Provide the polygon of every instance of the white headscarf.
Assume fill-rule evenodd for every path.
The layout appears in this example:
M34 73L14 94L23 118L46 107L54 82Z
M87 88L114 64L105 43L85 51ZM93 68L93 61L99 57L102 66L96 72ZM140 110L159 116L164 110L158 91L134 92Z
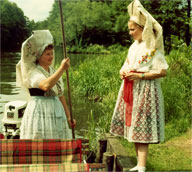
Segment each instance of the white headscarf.
M38 31L33 31L31 36L22 44L21 55L21 59L16 66L16 80L17 86L19 86L25 89L27 89L29 86L29 76L31 71L37 66L36 63L37 59L39 59L45 49L48 45L53 44L53 38L49 30L36 30Z
M142 38L142 39L146 44L146 48L154 50L154 49L158 49L163 55L164 53L164 49L162 32L162 28L161 26L150 14L142 5L139 0L133 0L128 6L128 11L130 18L131 21L133 21L139 25L143 27Z

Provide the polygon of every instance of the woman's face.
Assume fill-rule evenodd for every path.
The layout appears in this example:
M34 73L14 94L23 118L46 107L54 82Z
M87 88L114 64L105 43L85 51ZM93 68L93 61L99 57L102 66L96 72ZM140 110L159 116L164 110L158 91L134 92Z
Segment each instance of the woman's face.
M41 66L47 67L51 65L53 60L53 49L48 49L46 50L45 50L39 59L38 62Z
M139 42L142 41L142 33L143 29L138 25L132 21L129 21L128 23L129 33L133 38L134 40L138 40Z

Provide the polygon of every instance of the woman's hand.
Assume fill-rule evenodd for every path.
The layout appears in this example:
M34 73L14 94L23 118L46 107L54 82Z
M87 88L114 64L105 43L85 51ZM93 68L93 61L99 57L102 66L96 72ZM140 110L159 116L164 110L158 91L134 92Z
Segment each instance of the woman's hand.
M71 120L71 118L69 118L67 119L69 124L71 128L74 128L76 125L76 120L75 119Z
M73 128L76 126L76 120L75 119L71 120L70 112L67 105L64 95L63 95L60 97L59 98L64 108L68 123L72 129Z
M120 77L122 80L125 79L126 73L125 71L120 71Z
M128 72L126 73L124 78L128 79L129 80L137 80L142 78L142 77L141 73Z
M67 70L70 66L70 59L68 58L64 59L63 59L61 63L61 67L65 70Z
M161 73L154 73L146 72L142 74L142 73L127 72L125 75L125 78L131 80L140 80L138 79L146 80L150 80L159 78L167 76L166 75L166 70L164 69L159 72Z

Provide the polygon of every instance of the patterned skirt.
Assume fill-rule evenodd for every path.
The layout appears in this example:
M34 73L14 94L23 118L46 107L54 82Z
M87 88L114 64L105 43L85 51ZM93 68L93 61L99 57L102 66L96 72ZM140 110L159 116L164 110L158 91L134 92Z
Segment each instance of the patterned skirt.
M68 139L72 138L71 131L68 126L68 124L65 112L62 104L57 96L53 97L33 96L32 96L26 108L22 121L20 129L21 130L20 134L20 138L23 139Z
M162 93L159 79L154 80L142 80L134 81L133 88L133 102L132 113L131 126L125 126L125 108L126 106L123 97L123 90L124 82L122 82L119 92L117 101L115 107L111 123L110 133L117 136L123 136L131 142L140 143L158 143L164 141L164 106L163 97Z

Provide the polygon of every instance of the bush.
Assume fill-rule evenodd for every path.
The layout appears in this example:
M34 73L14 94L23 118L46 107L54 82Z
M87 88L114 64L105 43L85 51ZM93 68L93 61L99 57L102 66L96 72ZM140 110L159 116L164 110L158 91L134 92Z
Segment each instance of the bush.
M87 53L94 54L92 53L97 54L108 54L111 52L109 51L102 45L94 44L90 44L89 46L84 48L75 46L73 46L69 48L69 47L67 48L68 52L73 53Z
M128 48L123 46L119 44L114 44L112 45L107 48L110 52L115 53L126 51L127 51Z
M191 121L191 110L192 106L191 101L192 103L191 92L191 79L192 75L191 70L191 65L190 58L192 57L192 53L190 49L190 47L184 46L183 46L176 50L172 50L168 56L167 59L169 65L169 69L167 73L167 77L163 79L162 85L162 89L164 94L165 110L166 132L167 133L166 137L166 141L167 140L174 136L177 136L185 132L189 129Z
M109 53L105 48L103 45L94 44L90 44L87 48L86 51L90 53L99 53L108 54Z

